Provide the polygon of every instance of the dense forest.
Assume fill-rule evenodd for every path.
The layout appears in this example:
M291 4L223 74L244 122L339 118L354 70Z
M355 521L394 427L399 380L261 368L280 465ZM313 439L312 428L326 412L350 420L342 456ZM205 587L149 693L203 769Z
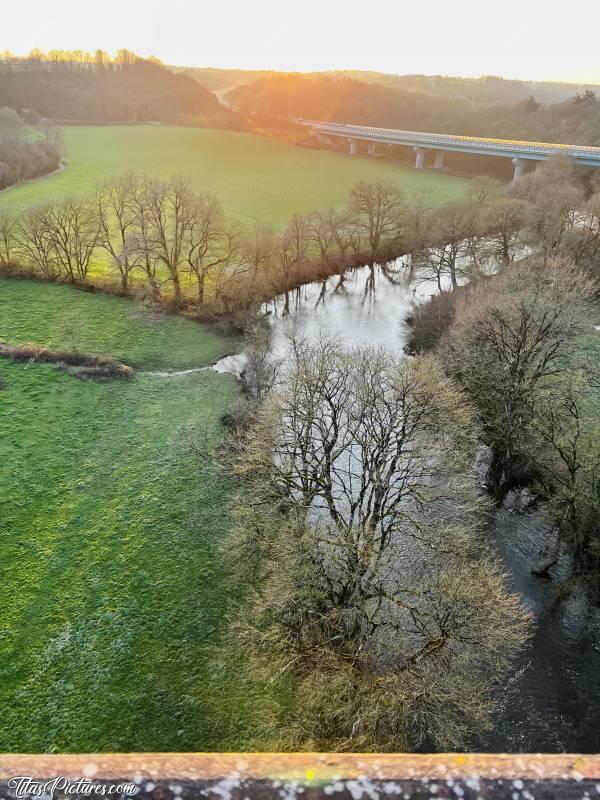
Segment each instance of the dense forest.
M62 152L62 136L60 130L44 122L34 125L27 125L14 109L0 107L0 190L14 184L52 172L59 168Z
M232 115L222 108L213 94L188 76L174 73L152 58L142 58L129 51L121 50L114 59L103 51L98 50L94 55L80 51L34 51L24 58L18 58L6 52L0 60L0 106L10 107L31 118L43 117L62 122L103 123L126 122L130 123L155 121L181 124L198 124L230 127Z
M591 88L584 90L561 102L545 105L531 95L515 103L483 102L467 97L437 94L419 90L423 83L417 83L415 90L342 76L308 76L297 74L274 74L249 84L240 85L230 93L230 98L243 112L269 116L303 117L340 122L469 135L594 145L600 145L600 102Z

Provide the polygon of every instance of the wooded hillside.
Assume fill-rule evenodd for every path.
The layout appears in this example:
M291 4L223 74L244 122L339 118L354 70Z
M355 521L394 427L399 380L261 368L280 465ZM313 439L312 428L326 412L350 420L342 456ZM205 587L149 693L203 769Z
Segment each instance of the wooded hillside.
M7 106L27 115L51 119L61 122L144 122L155 121L193 124L197 123L226 125L230 114L222 108L213 94L188 76L174 73L154 59L144 59L128 51L120 51L114 59L101 50L92 55L78 51L55 51L47 54L35 51L25 58L16 58L7 53L0 63L0 106Z

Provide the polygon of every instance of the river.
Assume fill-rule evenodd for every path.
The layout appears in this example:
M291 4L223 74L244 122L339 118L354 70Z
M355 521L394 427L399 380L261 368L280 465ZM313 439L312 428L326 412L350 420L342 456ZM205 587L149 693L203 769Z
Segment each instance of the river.
M521 510L518 497L511 495L496 513L488 531L491 543L505 565L510 586L520 593L535 619L533 635L514 674L500 693L493 730L472 743L474 750L498 752L600 752L600 610L590 605L584 595L569 590L570 561L565 554L561 555L550 580L534 576L531 572L554 542L554 532L540 512ZM284 298L277 298L266 306L272 332L271 349L275 357L284 357L292 334L314 341L327 335L338 337L346 345L382 345L401 353L409 332L405 319L415 300L426 299L437 290L434 282L415 282L412 278L409 258L405 257L387 266L363 267L326 281L305 285L291 295L289 314L284 314ZM242 356L232 356L219 362L215 367L218 371L239 373L245 363Z

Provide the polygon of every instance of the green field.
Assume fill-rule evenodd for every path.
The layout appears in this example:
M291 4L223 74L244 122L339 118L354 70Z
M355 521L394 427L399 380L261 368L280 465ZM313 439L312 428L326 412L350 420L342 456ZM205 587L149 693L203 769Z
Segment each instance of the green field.
M99 180L130 170L162 177L182 175L188 178L196 189L216 193L229 213L249 221L258 220L282 227L294 212L302 213L344 204L353 185L360 180L393 180L411 195L425 193L434 202L441 203L462 196L468 182L464 179L398 166L388 162L330 152L304 149L255 135L219 130L149 125L123 126L68 127L65 132L67 168L63 173L0 193L0 207L23 207L40 201L65 195L91 193Z
M185 432L193 427L201 438L219 441L221 414L236 401L238 390L232 378L207 371L184 377L161 378L138 373L131 382L85 383L48 365L0 362L0 375L6 383L0 394L0 751L192 750L248 747L256 699L249 695L216 648L232 592L224 576L220 547L227 528L226 505L234 489L227 479L209 473L192 458ZM0 337L11 343L31 341L71 348L74 328L81 348L116 355L140 368L197 366L233 349L231 342L185 319L149 317L133 303L50 285L0 280Z
M177 370L212 363L220 357L237 351L239 343L217 334L210 329L192 323L178 315L156 315L138 304L126 299L77 291L68 286L53 284L40 284L24 280L0 279L0 338L11 344L35 343L54 349L67 349L111 355L134 367L149 369Z

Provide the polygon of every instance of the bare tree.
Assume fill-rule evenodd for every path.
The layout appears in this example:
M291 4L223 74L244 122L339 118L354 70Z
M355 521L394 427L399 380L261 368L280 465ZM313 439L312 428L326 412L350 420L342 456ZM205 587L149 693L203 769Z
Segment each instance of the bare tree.
M329 224L332 231L335 244L340 255L345 259L349 251L357 255L361 252L362 246L362 228L355 217L349 210L343 211L337 211L333 209L329 211Z
M46 278L55 277L59 269L50 228L49 216L50 204L44 204L28 208L21 216L16 234L17 244L17 251L19 258Z
M87 277L93 256L98 246L99 232L98 219L94 207L87 199L69 198L43 207L45 234L49 239L54 259L59 271L70 281L83 280Z
M135 225L126 241L126 246L136 260L138 267L144 274L148 285L150 289L153 302L159 303L161 298L161 282L158 270L159 262L154 253L153 242L153 230L146 202L146 187L145 180L131 183L131 203L134 214Z
M481 176L473 178L469 183L468 190L468 195L478 206L484 206L490 202L500 197L502 193L502 184L497 179Z
M305 218L299 214L294 214L284 232L279 236L277 244L277 256L284 283L285 303L285 313L289 312L289 292L298 276L302 265L306 259L309 243L307 234Z
M247 261L251 265L253 278L255 282L261 278L268 280L272 272L274 259L276 248L276 235L274 230L271 226L261 223L257 223L254 227L250 236L246 236L243 245Z
M146 180L143 194L145 230L141 240L145 251L146 258L164 269L173 288L176 304L180 307L183 303L183 294L181 286L182 273L186 265L186 244L196 209L195 199L188 183L181 179L173 179L169 181Z
M527 200L528 206L524 236L525 241L547 258L559 255L566 235L578 222L580 209L584 206L584 197L582 189L573 181L573 166L568 159L559 158L545 164L525 180L517 183L512 191L519 199Z
M582 208L574 226L567 231L562 242L562 251L578 265L587 268L591 268L596 274L600 274L600 193L596 193L589 198L587 202Z
M511 264L522 245L521 240L521 232L525 223L527 206L524 202L515 198L501 197L490 203L485 211L485 225L486 235L490 242L493 256L501 265L506 266Z
M425 245L415 255L415 265L421 280L435 280L439 293L458 287L458 279L467 275L468 240L475 232L473 207L466 203L455 203L433 210L428 221L428 229L423 238Z
M122 293L129 294L131 273L139 264L141 253L135 246L137 235L138 214L134 199L140 188L140 178L130 173L122 176L105 182L99 185L96 191L96 203L99 225L99 234L98 245L108 253L112 264L119 271Z
M310 243L314 245L322 261L326 261L330 255L335 243L335 231L332 225L333 212L331 210L327 212L314 212L306 217L306 235Z
M352 585L343 591L353 593L364 571L378 564L390 538L401 522L410 526L411 512L407 513L407 504L441 500L439 480L443 474L441 494L447 495L457 465L473 447L474 439L469 433L469 411L460 403L460 396L433 361L425 359L414 364L403 359L396 361L385 352L370 349L347 351L336 340L326 340L318 347L309 347L301 342L294 342L294 370L284 392L275 398L278 430L262 458L275 461L269 470L275 496L283 495L326 513L337 528L353 539L353 548L366 554L356 558L364 565L358 572L354 560L347 570ZM441 405L446 423L454 413L462 445L445 441L453 436L452 425L443 423L432 437L428 436L442 420ZM460 503L462 475L453 494L456 508ZM265 425L272 420L266 411Z
M237 473L250 481L254 498L286 505L292 513L266 522L249 513L240 544L243 561L261 572L261 593L235 628L237 646L252 654L252 668L281 681L292 673L299 703L278 722L288 737L286 746L306 746L307 742L334 749L411 749L428 740L441 747L464 745L469 733L489 724L494 681L507 672L525 636L527 617L515 596L507 594L501 575L476 532L481 508L470 466L477 435L471 411L434 359L401 360L381 350L344 350L337 341L326 340L314 347L295 342L290 374L261 407L238 459Z
M238 222L228 219L223 238L223 256L213 269L215 278L214 282L215 300L219 306L227 311L246 310L253 307L257 297L254 279L254 266L247 258L247 253L244 247L245 232Z
M470 202L462 201L448 204L433 211L429 219L429 231L426 237L426 245L418 255L418 264L422 278L427 279L435 279L440 292L445 291L445 282L448 278L451 289L457 288L460 278L470 275L472 263L476 255L476 247L480 230L477 206Z
M431 209L426 196L419 196L411 198L411 202L406 210L404 220L404 242L407 252L413 254L421 252L426 244L429 231L429 218L431 214Z
M193 206L190 210L187 235L183 245L185 260L190 273L196 279L198 294L198 302L202 305L205 301L207 279L213 272L216 281L216 273L232 265L235 257L240 253L241 245L240 237L234 225L227 224L223 210L218 200L210 194L205 193L198 196L189 204Z
M370 247L371 254L374 258L378 253L384 241L399 238L402 230L402 218L406 208L406 201L400 189L395 184L383 182L369 183L362 181L352 188L350 199L350 210L356 218L358 224L364 230Z
M573 555L577 571L586 575L594 572L596 581L600 566L600 425L594 410L595 393L590 377L585 370L575 370L545 383L532 400L532 426L536 439L531 456L541 471L547 494L551 499L550 508L559 526L562 541L566 541ZM544 567L545 573L556 559L558 554Z
M17 244L17 220L15 215L9 211L0 211L0 266L9 266L13 261Z

